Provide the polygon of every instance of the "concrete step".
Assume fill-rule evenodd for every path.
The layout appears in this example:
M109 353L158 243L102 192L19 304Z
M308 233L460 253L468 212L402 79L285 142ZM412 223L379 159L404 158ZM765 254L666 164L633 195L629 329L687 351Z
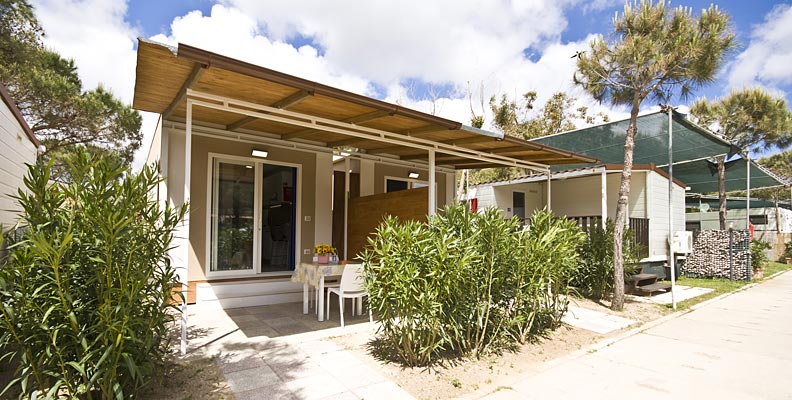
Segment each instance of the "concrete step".
M277 304L289 302L302 301L302 284L292 282L286 278L276 280L210 283L201 283L196 286L196 304L218 303L224 308L246 307L248 306Z

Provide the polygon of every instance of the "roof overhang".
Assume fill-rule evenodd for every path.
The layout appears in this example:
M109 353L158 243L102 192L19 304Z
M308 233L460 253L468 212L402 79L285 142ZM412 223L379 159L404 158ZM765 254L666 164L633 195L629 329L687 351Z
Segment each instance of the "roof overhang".
M139 42L134 103L136 109L162 114L167 121L186 121L188 104L192 109L193 124L222 128L228 131L265 134L283 140L309 143L327 148L355 148L360 153L420 163L427 161L430 150L436 152L436 166L459 169L513 166L543 171L550 165L578 164L597 162L595 158L516 138L465 126L460 123L324 85L182 44L177 49L141 39Z

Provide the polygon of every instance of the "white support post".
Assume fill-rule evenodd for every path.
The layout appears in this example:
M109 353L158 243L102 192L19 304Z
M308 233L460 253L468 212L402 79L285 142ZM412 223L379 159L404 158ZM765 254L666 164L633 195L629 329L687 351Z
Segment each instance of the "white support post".
M348 204L350 197L350 158L347 156L344 161L345 174L344 191L344 256L347 261L351 259L348 253Z
M747 166L746 171L747 175L746 190L746 194L747 198L746 203L746 230L750 230L750 214L751 186L750 182L751 178L750 170L751 164L750 155L750 151L748 148L746 151L746 162Z
M606 225L608 217L607 196L607 171L603 168L601 175L601 215L602 221L601 226L604 228Z
M667 107L668 117L668 202L668 241L669 263L671 279L671 288L672 308L676 311L675 286L676 277L674 251L672 243L673 239L673 190L674 188L673 175L673 109L669 104Z
M551 211L552 209L552 199L551 194L552 196L551 185L551 179L552 177L551 172L548 168L547 175L547 189L546 187L547 195L547 211Z
M181 332L180 351L182 356L186 355L187 339L187 311L188 277L189 243L190 213L188 209L183 219L182 230L182 261L181 267L183 271L179 279L182 281L182 293L184 297L181 309L182 313L181 318ZM191 158L192 118L192 103L188 98L186 106L186 121L184 153L184 183L183 204L189 204L190 200Z
M430 149L428 153L429 173L429 179L428 186L429 184L428 197L428 215L431 216L435 215L437 207L436 196L436 179L435 156L435 151Z

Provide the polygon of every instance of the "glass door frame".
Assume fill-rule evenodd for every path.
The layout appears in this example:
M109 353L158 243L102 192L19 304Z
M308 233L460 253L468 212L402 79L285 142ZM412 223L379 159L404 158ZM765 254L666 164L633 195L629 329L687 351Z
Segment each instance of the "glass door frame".
M302 165L259 158L239 156L210 152L207 157L206 218L205 264L204 269L207 279L220 278L263 276L291 274L292 270L261 272L261 237L263 229L262 217L263 175L263 169L265 164L296 168L296 182L294 234L294 256L295 264L300 262L302 201ZM215 163L220 162L242 165L251 165L255 168L254 193L254 225L253 248L253 269L230 271L210 271L217 253L213 250L217 244L212 234L216 229L217 221L213 218L213 214L217 214L217 203Z

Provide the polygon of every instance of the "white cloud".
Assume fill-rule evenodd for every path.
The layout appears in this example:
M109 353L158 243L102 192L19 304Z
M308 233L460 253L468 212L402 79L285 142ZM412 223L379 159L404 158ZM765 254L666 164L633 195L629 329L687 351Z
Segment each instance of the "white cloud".
M199 11L193 11L184 16L175 18L171 26L171 34L166 36L162 34L154 36L152 40L176 46L180 42L287 73L320 82L354 92L364 94L369 90L369 81L345 72L329 64L325 58L319 55L317 49L307 45L296 48L285 42L268 38L260 33L256 21L245 13L237 9L215 4L211 10L211 15L205 16Z
M504 65L522 58L522 51L529 46L540 47L549 40L555 40L566 25L562 7L565 2L537 1L494 2L485 0L464 1L446 0L429 2L418 0L315 2L280 0L262 2L254 0L227 0L228 3L254 17L263 25L270 36L279 39L289 39L298 36L311 38L324 50L326 59L341 70L365 77L385 86L407 77L432 82L459 83L477 77L481 78L498 73Z
M541 105L555 92L563 91L578 98L579 105L589 106L592 112L605 112L615 119L625 114L596 103L571 81L576 64L570 55L587 47L591 37L572 43L561 43L559 38L567 23L562 11L574 1L493 2L482 0L463 2L445 0L440 2L398 1L375 2L359 1L308 3L279 0L262 3L246 0L226 0L223 4L213 6L209 15L194 11L174 18L169 33L150 38L173 46L180 42L358 93L375 96L375 88L384 88L385 100L466 123L470 120L470 102L466 96L468 84L474 88L474 110L481 113L478 86L483 85L484 108L489 122L488 99L494 94L506 93L514 97L533 89L539 94L536 104ZM135 38L141 33L123 20L127 4L122 0L35 0L39 17L48 35L46 43L64 55L75 59L87 88L103 83L123 100L131 102L134 88ZM144 112L144 143L134 165L142 165L157 117ZM406 80L448 89L433 101L428 100L423 86L416 92L405 86ZM291 44L298 38L309 38L311 42L297 47ZM525 49L542 56L538 59L524 56Z
M786 85L792 83L792 69L788 66L792 65L792 12L792 5L778 5L765 17L765 21L753 29L750 42L746 49L737 56L735 61L729 68L728 82L731 87L738 87L759 85L767 87L772 90L780 85Z

